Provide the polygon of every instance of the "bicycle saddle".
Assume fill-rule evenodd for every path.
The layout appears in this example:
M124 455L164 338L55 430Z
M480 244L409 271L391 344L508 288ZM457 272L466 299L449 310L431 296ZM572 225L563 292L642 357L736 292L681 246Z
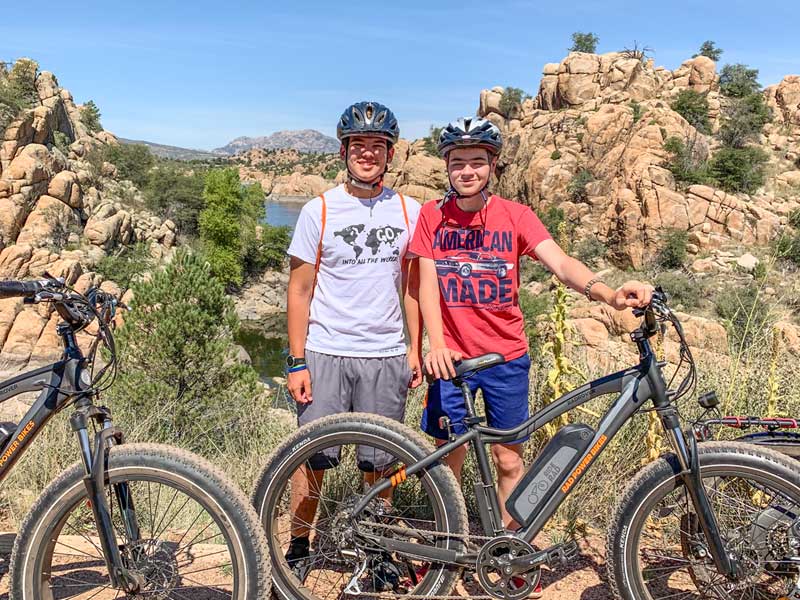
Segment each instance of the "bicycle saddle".
M489 353L472 358L464 359L455 363L456 374L456 378L460 378L474 374L481 370L497 365L502 364L506 362L504 356L498 353Z

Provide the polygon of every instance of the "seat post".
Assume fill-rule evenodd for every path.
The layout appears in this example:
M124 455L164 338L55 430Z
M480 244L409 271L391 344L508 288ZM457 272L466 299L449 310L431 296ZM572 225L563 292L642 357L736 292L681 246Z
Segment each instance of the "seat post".
M476 415L476 410L474 402L474 398L467 382L463 380L459 380L457 384L460 388L464 398L466 407L467 418L474 418Z

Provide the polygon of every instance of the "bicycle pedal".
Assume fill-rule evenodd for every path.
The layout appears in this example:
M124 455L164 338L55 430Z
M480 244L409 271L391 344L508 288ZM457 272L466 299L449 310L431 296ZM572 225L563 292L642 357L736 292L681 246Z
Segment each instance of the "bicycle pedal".
M574 558L579 554L579 550L577 542L574 540L570 540L570 541L560 544L555 545L544 550L543 553L546 553L546 558L543 562L549 567L553 567L565 564Z

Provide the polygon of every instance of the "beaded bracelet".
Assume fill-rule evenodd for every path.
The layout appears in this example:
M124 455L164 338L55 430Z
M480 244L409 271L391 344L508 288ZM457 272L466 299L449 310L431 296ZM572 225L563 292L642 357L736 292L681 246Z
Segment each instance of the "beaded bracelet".
M587 298L590 301L594 300L591 295L591 287L597 283L605 283L598 277L594 277L587 283L584 289L584 294Z

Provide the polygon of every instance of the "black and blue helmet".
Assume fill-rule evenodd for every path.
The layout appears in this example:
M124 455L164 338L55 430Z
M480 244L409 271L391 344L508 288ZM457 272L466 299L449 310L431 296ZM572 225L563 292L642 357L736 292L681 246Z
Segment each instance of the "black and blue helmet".
M377 102L363 101L349 106L342 114L337 125L337 138L343 142L349 137L360 135L384 137L390 144L395 144L399 138L399 127L397 119L389 108Z

